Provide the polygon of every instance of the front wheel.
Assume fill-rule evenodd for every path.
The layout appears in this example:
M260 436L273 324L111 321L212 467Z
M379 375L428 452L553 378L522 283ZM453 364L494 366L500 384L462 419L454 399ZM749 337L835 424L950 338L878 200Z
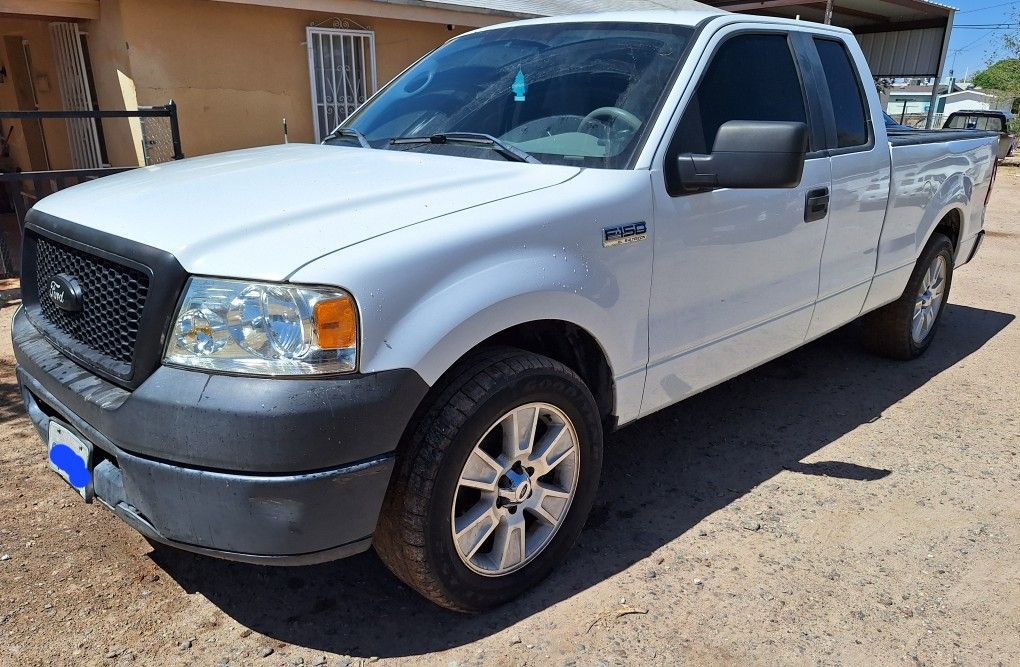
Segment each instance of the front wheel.
M375 547L382 559L397 576L431 601L456 611L475 612L506 602L539 583L565 556L581 531L595 497L602 463L602 431L598 408L588 388L571 369L547 357L510 348L480 351L460 364L437 391L417 428L398 454L398 463L376 532Z
M946 236L936 233L932 237L918 261L903 293L899 299L870 313L863 318L865 342L868 347L881 355L896 359L907 360L918 357L927 349L934 337L941 314L948 300L953 274L953 245Z

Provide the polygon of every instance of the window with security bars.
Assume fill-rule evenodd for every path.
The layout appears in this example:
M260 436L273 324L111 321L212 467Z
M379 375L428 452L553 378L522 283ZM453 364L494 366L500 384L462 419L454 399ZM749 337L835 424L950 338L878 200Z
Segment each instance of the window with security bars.
M373 31L321 28L308 28L308 48L314 122L316 141L320 141L350 115L376 91L376 68L374 35Z

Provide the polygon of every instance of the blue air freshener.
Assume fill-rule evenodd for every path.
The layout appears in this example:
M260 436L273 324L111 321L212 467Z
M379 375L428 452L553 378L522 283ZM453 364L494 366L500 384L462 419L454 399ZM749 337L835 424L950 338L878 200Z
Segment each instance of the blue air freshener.
M511 87L512 92L515 94L514 101L517 102L525 102L525 94L528 88L523 71L519 69L517 74Z

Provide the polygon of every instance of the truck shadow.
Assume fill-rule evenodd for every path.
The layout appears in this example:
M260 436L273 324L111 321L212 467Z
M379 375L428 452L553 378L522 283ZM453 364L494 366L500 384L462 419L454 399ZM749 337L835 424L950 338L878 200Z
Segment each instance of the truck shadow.
M470 617L444 611L425 601L393 578L372 552L335 563L299 569L280 569L234 564L167 549L154 551L152 558L188 592L197 591L243 625L278 640L310 649L357 656L404 657L455 647L495 633L624 570L697 525L702 520L783 471L856 480L863 484L897 473L840 461L800 462L861 425L879 419L884 411L933 378L978 350L1015 319L1013 315L952 304L946 309L938 338L924 357L910 364L878 359L859 348L852 325L749 373L641 421L608 437L600 500L577 547L563 565L539 589L514 602L486 614Z

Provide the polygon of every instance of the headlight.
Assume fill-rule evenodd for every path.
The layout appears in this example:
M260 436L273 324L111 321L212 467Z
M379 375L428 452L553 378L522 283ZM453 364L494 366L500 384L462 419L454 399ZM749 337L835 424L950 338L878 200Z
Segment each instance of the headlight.
M191 278L180 304L164 357L165 363L224 372L258 375L300 375L350 372L356 369L358 331L355 303L350 295L338 289L207 278Z

